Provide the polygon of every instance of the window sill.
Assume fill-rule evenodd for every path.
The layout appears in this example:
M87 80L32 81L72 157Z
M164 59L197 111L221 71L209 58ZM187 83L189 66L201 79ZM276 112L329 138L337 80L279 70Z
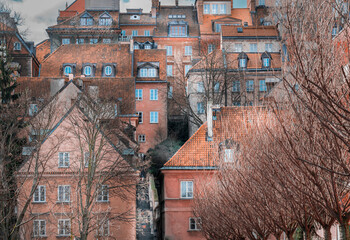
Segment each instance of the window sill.
M62 169L60 168L66 169L70 167L68 166L60 166L57 168Z
M192 197L188 197L186 198L184 197L179 198L182 200L190 200L194 198Z
M109 200L105 201L100 201L96 200L97 203L110 203L110 201Z
M70 233L69 235L56 235L56 238L64 238L71 237Z
M150 122L150 124L158 124L158 122Z
M34 202L33 200L32 204L46 204L47 202L46 201L42 202Z
M202 230L198 229L190 229L186 231L190 232L200 232Z
M71 201L67 202L60 201L56 201L56 204L67 204L65 205L71 204Z

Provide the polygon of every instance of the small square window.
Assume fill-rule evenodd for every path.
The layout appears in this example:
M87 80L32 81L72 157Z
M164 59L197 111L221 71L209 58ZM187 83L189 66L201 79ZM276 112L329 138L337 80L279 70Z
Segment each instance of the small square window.
M84 38L77 38L76 40L76 44L84 44Z
M243 48L242 43L235 43L234 47L235 45L235 52L240 52L238 53L242 52Z
M204 11L204 14L210 14L210 4L204 4L203 9L204 9L203 13Z
M113 72L112 66L105 66L104 68L104 72L105 76L111 76Z
M21 50L21 43L19 42L15 42L14 45L14 50L19 51Z
M247 59L243 58L239 59L239 67L242 68L246 68L247 66Z
M263 58L263 67L265 68L269 68L270 66L270 58Z
M138 136L138 142L142 143L146 142L146 136L143 134L139 135Z
M273 44L271 43L266 43L265 46L265 51L268 52L272 52L273 50Z
M73 73L73 69L72 66L65 66L64 69L64 75L67 76L68 76L68 75Z
M90 66L85 66L83 71L85 76L91 76L92 74L92 67Z
M70 44L70 39L68 38L64 38L63 37L62 42L63 45Z
M189 218L189 230L196 231L202 230L201 229L201 220L200 218L196 218L192 217L193 218Z

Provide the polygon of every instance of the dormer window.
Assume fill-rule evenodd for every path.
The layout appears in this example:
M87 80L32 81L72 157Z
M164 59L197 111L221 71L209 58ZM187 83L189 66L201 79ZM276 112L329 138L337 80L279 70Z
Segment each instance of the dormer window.
M140 71L140 77L156 77L156 69L154 68L141 68Z
M266 52L264 52L261 57L262 63L262 67L265 68L270 68L271 66L271 57L270 53Z
M153 78L158 77L159 66L159 62L139 62L138 64L137 62L138 68L138 77L145 78Z
M187 32L188 27L186 22L184 21L174 21L169 23L169 36L174 37L186 37L188 35Z
M87 77L94 77L95 75L95 64L86 63L88 64L83 64L82 73L84 75Z
M74 74L75 70L75 64L65 63L67 64L63 64L63 73L65 76L69 76L69 74Z
M140 47L138 43L134 43L134 49L137 49L135 50L140 49Z
M241 68L247 68L247 63L249 59L247 55L248 54L246 54L243 52L241 52L238 57L238 67Z
M86 13L81 16L80 21L80 25L83 26L92 26L93 24L93 18L90 14L86 12Z
M111 26L113 21L112 22L112 17L107 13L105 13L101 15L99 19L99 25L102 26Z
M21 50L21 43L19 42L15 42L14 45L14 50L19 51Z
M103 64L102 71L102 77L114 77L115 75L116 70L116 66L115 64L107 63L108 64Z
M144 49L151 49L151 45L149 44L145 44L144 47Z

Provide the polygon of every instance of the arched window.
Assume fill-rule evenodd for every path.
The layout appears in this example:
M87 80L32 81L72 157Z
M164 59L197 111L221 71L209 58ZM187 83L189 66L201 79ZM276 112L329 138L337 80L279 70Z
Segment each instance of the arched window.
M238 57L238 67L242 69L247 68L247 63L249 59L247 55L248 54L246 54L243 52L241 52Z
M106 76L111 76L112 74L112 67L111 66L107 66L104 68L104 72Z
M70 74L74 71L73 70L71 66L65 66L64 69L64 75L68 76Z
M91 76L92 72L92 70L91 66L85 66L84 69L84 75L87 76Z

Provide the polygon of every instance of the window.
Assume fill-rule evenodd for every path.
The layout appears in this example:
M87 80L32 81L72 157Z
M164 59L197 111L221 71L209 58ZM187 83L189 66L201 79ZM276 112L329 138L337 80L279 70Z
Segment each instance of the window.
M271 43L266 43L265 46L265 51L268 52L272 52L273 46L273 44Z
M111 43L111 39L109 38L104 38L103 41L104 44L110 44Z
M33 223L33 236L36 237L45 237L46 235L46 221L44 220L34 220Z
M200 230L201 229L200 225L201 227L201 221L200 221L201 219L200 218L196 218L192 217L193 218L189 218L189 230L196 231Z
M151 45L149 44L145 44L144 47L144 49L151 49Z
M202 82L198 82L197 85L197 92L200 93L204 93L204 83Z
M108 236L109 234L109 220L105 220L105 221L99 224L98 232L98 236Z
M233 104L233 106L241 106L241 102L239 101L234 101Z
M90 40L90 44L97 44L98 43L98 39L94 38L93 38L91 39Z
M124 30L122 30L121 33L122 36L126 36L126 31Z
M218 14L218 4L212 4L211 7L211 13L214 14Z
M102 26L111 26L112 24L112 18L107 16L105 17L100 17L99 21L99 25Z
M68 38L63 38L62 40L62 44L65 45L66 44L70 44L70 39Z
M246 85L246 91L249 92L253 92L254 90L254 80L247 80Z
M181 198L193 198L193 181L181 181Z
M185 65L185 74L186 76L188 72L192 67L192 65Z
M59 166L60 168L69 167L69 152L59 152Z
M150 89L150 100L158 100L158 89Z
M259 6L265 6L265 0L259 0Z
M219 92L220 90L220 83L218 82L217 81L214 85L214 90L215 92Z
M46 202L46 187L44 186L37 186L37 187L34 193L33 198L33 202L39 203L42 202Z
M235 43L235 52L242 52L243 46L242 48L242 43Z
M154 68L141 68L140 71L140 77L156 77L156 69Z
M15 42L14 45L14 50L20 51L21 49L21 43L19 42Z
M226 10L226 6L228 5L224 4L220 4L220 14L226 14L227 13Z
M233 149L225 149L224 162L232 162L234 161L233 154Z
M158 112L150 112L150 123L158 123Z
M234 82L233 80L233 85L232 92L240 92L240 81L236 80Z
M30 112L28 112L29 116L33 116L34 114L38 112L38 108L37 104L30 104L29 107L28 111Z
M132 30L132 36L138 36L138 30Z
M173 66L171 65L167 65L167 76L173 76Z
M208 53L210 53L215 49L215 45L213 44L209 44L208 47Z
M180 37L187 36L187 32L186 27L185 25L170 25L170 32L169 30L170 36Z
M111 66L107 66L104 68L104 72L106 76L111 76L113 71L112 72L112 67Z
M267 87L266 82L265 80L259 80L259 91L262 92L266 92L267 91Z
M250 52L257 52L258 51L257 48L257 43L251 43L250 46Z
M138 135L138 142L146 142L146 138L144 134L140 135Z
M185 55L188 56L192 56L192 46L185 46Z
M80 18L80 25L85 26L89 26L93 25L93 18L89 17L84 17Z
M143 112L137 112L138 116L138 119L139 123L143 123Z
M84 69L84 75L87 76L91 76L92 72L92 67L90 66L85 66Z
M263 60L263 67L267 68L270 67L270 58L265 58L261 59Z
M138 43L134 43L134 49L140 49L139 44Z
M58 188L58 202L70 202L70 196L71 186L69 185L59 185Z
M204 104L203 102L197 102L197 113L200 114L204 114L205 113Z
M97 201L100 202L107 202L109 199L109 194L108 185L101 185L99 189L98 190L97 197Z
M247 66L247 59L243 58L241 59L239 59L239 67L242 68L246 68Z
M167 46L165 47L167 52L167 56L172 56L172 46Z
M84 44L84 38L77 38L76 40L76 44Z
M145 30L144 32L144 36L150 36L150 31L149 30Z
M61 236L70 236L71 230L71 224L69 219L62 219L58 220L58 235Z
M135 89L135 94L136 100L142 100L143 98L143 90L141 89Z
M168 94L168 98L170 99L173 98L173 87L171 86L169 86Z
M72 67L70 66L65 66L64 69L64 75L68 76L68 75L72 73Z
M204 14L210 14L210 4L204 4Z
M91 161L95 161L95 156L94 156L91 158L90 157L90 153L89 152L85 152L84 155L84 166L87 167L89 166L90 159L91 159L93 160Z

